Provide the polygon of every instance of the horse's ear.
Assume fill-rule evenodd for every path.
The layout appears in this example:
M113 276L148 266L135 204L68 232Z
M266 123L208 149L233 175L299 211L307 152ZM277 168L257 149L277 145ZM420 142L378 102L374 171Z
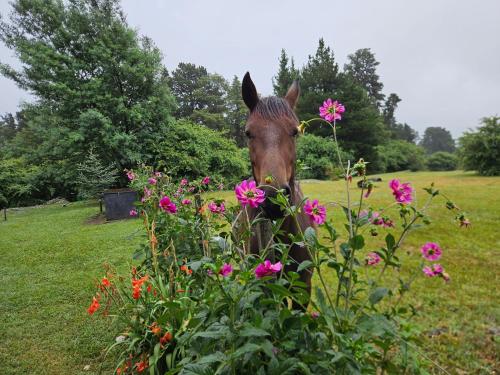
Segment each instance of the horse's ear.
M258 94L255 86L250 76L249 72L247 72L244 77L242 83L242 96L244 101L248 108L252 111L254 110L259 100Z
M300 87L298 81L299 80L295 80L289 88L285 96L285 100L287 100L287 101L292 108L292 109L295 108L298 98L300 94Z

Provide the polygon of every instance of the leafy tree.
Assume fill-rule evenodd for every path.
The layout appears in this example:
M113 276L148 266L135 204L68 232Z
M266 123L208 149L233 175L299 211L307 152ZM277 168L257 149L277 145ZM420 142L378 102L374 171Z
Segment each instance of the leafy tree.
M274 94L283 98L286 94L288 89L291 85L295 79L299 78L299 71L295 67L293 58L289 59L284 49L282 49L279 61L279 70L277 75L273 78L273 82Z
M383 115L384 121L389 127L389 128L395 125L396 124L396 120L394 115L397 108L398 104L401 100L397 94L393 93L391 93L387 98L384 105L383 111Z
M226 120L228 124L229 130L231 136L239 147L245 147L247 144L247 139L245 133L245 125L248 113L247 108L243 101L241 94L241 82L237 76L234 76L233 80L228 91L227 102L227 116Z
M207 176L212 176L218 179L224 178L227 182L234 183L249 176L249 167L248 158L244 150L237 148L236 144L221 133L193 123L186 120L180 120L173 124L163 139L157 147L157 159L155 164L167 171L173 177L178 179L186 177L190 179L197 179Z
M113 185L117 180L119 173L113 164L105 167L98 156L91 147L84 161L77 166L78 175L77 179L78 193L80 198L84 199L99 198L102 192Z
M10 158L6 159L0 159L0 208L9 207L14 207L29 204L34 204L38 202L37 197L37 187L36 185L38 181L37 176L39 171L37 167L27 165L25 160L22 158Z
M434 153L428 157L427 162L427 166L429 170L434 171L449 171L456 170L458 162L458 157L454 154L446 152L439 151Z
M401 140L390 140L390 141L382 145L377 146L377 151L379 154L380 170L384 172L394 172L404 170L408 170L415 171L425 169L425 153L422 148L412 143Z
M376 68L380 63L376 60L374 55L369 48L364 48L356 51L355 53L348 56L348 62L344 67L344 72L352 77L355 82L366 90L370 98L377 107L380 107L380 103L384 100L384 94L382 93L383 85L380 81L380 78L376 72Z
M441 127L428 127L425 131L422 140L420 144L426 151L429 154L440 151L449 152L451 153L455 151L455 143L452 137L450 132L446 129Z
M473 131L465 132L463 136L459 139L459 153L464 169L469 170L477 170L481 175L490 176L500 175L500 117L495 116L481 119L482 126L478 127L477 131Z
M127 25L117 0L74 0L67 2L55 0L17 0L12 3L12 11L9 22L2 20L0 24L0 38L7 46L15 51L21 62L21 68L17 70L5 64L0 67L1 73L16 82L22 89L28 90L36 97L36 103L27 108L26 126L14 147L26 151L28 163L49 167L48 175L57 174L52 183L57 185L54 190L63 190L66 196L73 191L76 174L75 165L82 161L91 144L104 159L103 164L115 163L120 169L131 167L141 161L148 161L151 157L150 151L158 136L166 132L174 102L166 83L166 71L162 64L160 52L148 38L140 38L134 30ZM22 140L30 140L24 145Z
M332 139L320 137L310 134L304 134L299 137L297 143L297 159L301 167L298 171L299 178L304 179L337 179L341 172L332 158L337 154L336 146ZM343 160L352 159L352 155L350 155L341 150Z
M178 107L175 113L176 117L182 117L186 118L192 115L195 110L203 108L204 102L200 103L199 95L202 90L201 79L209 75L205 67L196 65L189 63L184 63L180 62L176 69L172 71L171 77L168 81L172 92L176 99Z

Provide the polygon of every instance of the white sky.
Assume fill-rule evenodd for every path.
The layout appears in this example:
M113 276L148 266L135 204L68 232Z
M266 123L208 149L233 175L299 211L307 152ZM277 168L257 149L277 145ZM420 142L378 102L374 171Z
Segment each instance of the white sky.
M181 61L206 66L209 71L218 73L230 80L234 74L241 78L246 71L250 71L258 89L264 96L272 93L271 79L277 72L280 50L284 47L300 67L315 50L320 36L333 49L338 63L342 68L349 54L360 48L371 48L380 64L378 72L384 85L384 93L395 92L403 99L396 114L399 122L406 122L421 133L428 126L442 126L448 128L456 138L467 128L475 127L481 117L500 114L500 0L483 0L475 2L454 0L428 0L412 1L390 0L298 1L256 0L252 1L218 0L205 1L199 0L170 1L164 0L123 0L123 7L130 25L138 29L141 34L151 37L164 54L164 63L170 71ZM2 77L0 81L1 92L0 113L15 111L21 100L29 100L30 96ZM1 45L0 50L0 61L14 63L13 53ZM10 11L7 1L1 0L0 11L4 16Z

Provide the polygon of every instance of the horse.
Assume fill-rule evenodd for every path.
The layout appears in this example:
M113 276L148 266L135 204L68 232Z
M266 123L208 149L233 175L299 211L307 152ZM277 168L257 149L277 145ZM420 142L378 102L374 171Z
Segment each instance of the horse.
M270 220L276 220L284 216L279 206L273 203L269 198L277 196L277 190L283 190L291 205L299 205L304 198L299 183L295 179L296 149L296 139L299 134L299 120L294 111L300 92L298 81L294 81L289 88L284 98L273 96L260 98L248 71L242 80L242 98L250 112L245 125L245 133L248 139L249 154L252 168L253 181L265 192L266 198L262 205L256 208L245 207L250 218L260 215ZM302 211L296 215L296 219L290 216L284 218L281 228L282 233L275 239L290 246L291 242L288 234L296 234L313 225L307 215ZM298 265L302 262L310 259L308 249L293 243L288 255L291 262L285 266L285 272L293 271L297 272ZM265 230L253 229L249 245L249 252L257 256L267 242ZM300 280L307 285L306 290L310 297L311 291L312 270L306 269L299 272Z

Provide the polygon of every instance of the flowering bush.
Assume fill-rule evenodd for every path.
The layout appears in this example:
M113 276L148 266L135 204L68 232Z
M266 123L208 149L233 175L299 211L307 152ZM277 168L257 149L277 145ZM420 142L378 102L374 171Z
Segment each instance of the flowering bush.
M412 185L395 179L388 184L395 198L386 208L376 211L366 204L373 187L366 178L367 162L361 159L353 165L344 163L339 152L337 156L346 186L346 200L339 203L346 219L344 225L326 219L326 206L315 199L306 199L293 207L280 191L272 201L279 204L285 215L296 216L301 209L309 216L311 224L305 231L291 236L292 244L271 241L263 246L260 256L249 255L247 244L255 228L264 218L259 215L251 221L241 208L246 206L257 207L265 201L265 193L253 181L243 181L235 187L236 206L214 196L221 184L207 176L199 181L182 180L178 183L149 168L128 172L132 187L140 193L141 199L132 215L140 215L147 239L136 255L143 262L127 276L118 276L109 270L101 281L88 309L88 314L113 309L118 335L108 351L117 355L116 374L144 373L157 374L271 374L392 373L418 373L421 359L413 342L417 333L408 320L416 311L403 306L404 297L417 277L440 277L445 281L451 280L443 266L434 262L444 257L446 249L431 241L421 247L422 263L405 279L398 273L398 285L385 285L384 273L402 268L399 254L406 238L420 223L429 224L428 209L434 198L445 197L447 209L454 211L461 226L471 225L464 213L433 186L425 189L429 197L423 206L417 206ZM289 263L288 252L293 244L306 247L311 257L299 265L298 271L314 270L318 281L311 300L296 272L285 272L285 265ZM336 123L345 109L339 102L327 99L320 113L332 130L336 141ZM358 202L354 205L348 188L354 177L364 180ZM385 233L383 244L375 248L366 245L365 235L377 236L382 229ZM269 223L273 234L280 232L281 219ZM314 119L301 124L300 131L305 131ZM336 280L334 284L327 283L326 273ZM319 236L313 225L320 226ZM334 228L346 228L344 233Z

